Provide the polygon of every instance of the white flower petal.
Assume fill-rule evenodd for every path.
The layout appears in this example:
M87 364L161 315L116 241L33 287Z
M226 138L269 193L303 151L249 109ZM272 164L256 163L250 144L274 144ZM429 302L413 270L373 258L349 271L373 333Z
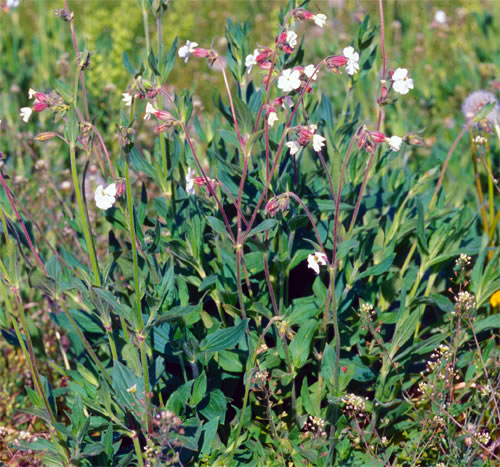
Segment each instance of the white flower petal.
M318 72L315 73L314 72L315 68L316 70L316 66L312 64L309 65L308 65L304 68L304 72L308 78L311 78L311 75L313 81L317 79ZM313 74L314 73L314 76L312 76Z
M391 149L391 150L396 152L400 150L403 140L401 137L397 136L393 136L391 137L386 139L386 141L389 145Z
M314 23L318 26L322 28L325 24L327 19L326 15L320 13L313 16Z
M293 31L288 31L286 37L286 41L293 50L296 47L297 43L297 34Z
M105 188L101 185L98 186L95 192L94 198L96 203L96 206L100 209L106 210L112 207L116 200L116 185L114 183Z
M20 109L20 115L23 121L26 123L28 122L30 118L33 111L30 107L24 107Z
M270 112L268 116L268 125L269 127L273 127L274 123L279 120L278 116L277 116L276 112L272 111L274 112Z
M320 152L322 148L325 144L325 139L323 136L315 134L312 139L312 143L313 147L316 152Z
M289 141L291 142L287 142L286 145L289 148L291 156L292 155L294 155L300 150L301 146L297 141Z
M126 106L130 107L132 103L133 98L131 94L127 93L122 93L122 100Z

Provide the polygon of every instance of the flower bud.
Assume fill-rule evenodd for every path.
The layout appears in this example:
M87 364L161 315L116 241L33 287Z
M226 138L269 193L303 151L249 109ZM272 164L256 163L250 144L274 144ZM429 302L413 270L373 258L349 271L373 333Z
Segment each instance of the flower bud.
M33 138L37 141L46 141L51 139L57 136L57 133L55 132L44 132L40 133L36 136Z

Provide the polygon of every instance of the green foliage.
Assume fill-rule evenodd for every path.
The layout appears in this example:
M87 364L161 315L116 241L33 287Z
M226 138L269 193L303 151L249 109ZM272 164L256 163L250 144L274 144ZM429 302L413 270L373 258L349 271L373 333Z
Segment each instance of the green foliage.
M256 42L251 24L226 19L225 40L210 42L216 33L221 37L223 24L211 24L213 3L199 2L199 11L183 8L180 2L151 0L109 3L105 9L93 0L75 7L74 25L80 49L89 49L93 66L81 71L73 57L70 23L50 15L39 36L0 32L1 74L24 93L33 86L64 107L53 122L43 108L21 132L13 117L28 101L18 93L9 101L3 88L0 103L6 117L0 194L1 271L0 325L6 348L21 352L32 382L8 383L7 395L15 394L31 431L16 441L9 430L8 446L48 465L496 465L498 458L492 441L498 437L498 306L493 298L500 288L498 205L491 173L500 146L493 133L482 132L487 108L471 122L471 147L461 140L448 166L444 159L465 120L457 113L466 86L489 83L480 66L499 59L489 40L498 26L491 14L467 11L446 26L418 22L413 3L403 12L396 3L384 5L387 70L407 65L416 86L407 96L381 90L381 30L377 8L355 21L341 22L333 40L314 39L316 31L331 31L332 14L324 30L303 19L294 0L273 7L270 20L259 22L265 3L252 4L253 23L264 36ZM287 93L294 103L274 101L284 93L275 86L284 69L320 63L317 81L298 69L302 86ZM439 67L445 36L455 53L464 30L482 34ZM346 75L341 55L349 43L361 54L359 74ZM244 62L259 43L272 51L250 74ZM33 20L31 11L12 10L10 29ZM200 43L187 64L178 55L187 38ZM49 58L65 51L67 70L56 76ZM289 54L281 34L294 28L300 36ZM436 47L431 63L408 58ZM388 147L387 137L404 136L401 150ZM32 57L24 67L13 58L18 52ZM231 13L234 2L218 0L218 8ZM132 105L117 107L124 92L129 92ZM199 106L199 93L214 107ZM488 146L475 142L478 135L489 138ZM459 125L443 125L451 113ZM268 114L274 112L279 120L271 126ZM110 202L105 211L94 206ZM35 59L42 70L34 74Z

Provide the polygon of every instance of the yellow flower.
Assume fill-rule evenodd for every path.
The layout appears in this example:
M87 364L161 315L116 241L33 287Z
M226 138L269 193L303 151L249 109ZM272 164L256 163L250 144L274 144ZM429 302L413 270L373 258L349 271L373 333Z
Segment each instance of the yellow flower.
M494 308L500 305L500 290L498 290L491 296L490 301L491 306Z

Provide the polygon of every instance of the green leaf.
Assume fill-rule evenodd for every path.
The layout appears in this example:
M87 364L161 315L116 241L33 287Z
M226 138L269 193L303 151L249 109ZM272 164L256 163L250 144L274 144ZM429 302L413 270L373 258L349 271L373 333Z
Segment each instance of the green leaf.
M201 449L201 455L210 455L217 433L219 422L219 416L214 417L216 418L211 419L203 425L203 443Z
M250 237L258 233L263 232L272 228L276 225L277 225L278 221L275 219L266 219L257 226L250 231L249 236Z
M204 416L209 420L220 417L221 421L224 422L227 408L227 403L225 397L223 393L220 389L215 389L215 390L206 395L200 406L200 413Z
M222 235L229 236L225 223L219 219L215 217L211 216L207 216L207 220L210 226L218 233Z
M392 253L378 264L369 268L364 272L358 276L358 280L366 277L373 276L377 276L382 274L388 270L392 264L396 255Z
M191 397L189 401L191 405L196 406L202 400L206 393L207 387L207 377L205 371L204 371L195 379L193 384Z
M419 244L420 248L428 255L428 246L427 239L425 233L425 218L423 206L421 200L417 198L417 237Z
M292 363L295 368L301 368L306 363L310 356L310 345L319 324L317 320L309 320L301 326L290 344L289 349L292 359Z
M244 335L248 324L248 319L244 319L235 326L230 328L217 330L213 333L208 335L202 342L199 349L204 352L214 352L231 349L235 347Z

